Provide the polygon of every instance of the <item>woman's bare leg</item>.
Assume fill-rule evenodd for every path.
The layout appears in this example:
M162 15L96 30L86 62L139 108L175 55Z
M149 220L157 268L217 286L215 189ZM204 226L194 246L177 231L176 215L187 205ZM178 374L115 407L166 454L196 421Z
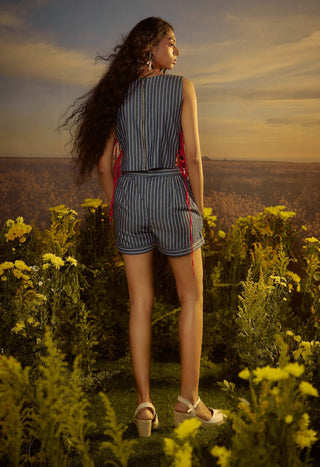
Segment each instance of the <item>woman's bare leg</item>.
M154 298L153 277L152 252L136 255L123 255L125 266L129 292L130 304L130 310L129 331L131 355L138 396L138 404L145 402L152 402L150 387L150 371L151 349L151 320ZM151 410L143 409L137 414L138 418L144 419L148 419L152 418Z
M193 253L195 277L193 275L191 255L176 257L168 257L173 270L176 282L177 290L181 306L181 311L179 321L179 331L181 362L181 390L180 395L194 404L198 398L198 393L200 370L200 363L202 343L203 323L203 271L201 249L199 248ZM211 416L211 413L202 402L197 407L196 412L198 416L208 420ZM183 403L177 402L175 409L181 412L186 412L187 408Z

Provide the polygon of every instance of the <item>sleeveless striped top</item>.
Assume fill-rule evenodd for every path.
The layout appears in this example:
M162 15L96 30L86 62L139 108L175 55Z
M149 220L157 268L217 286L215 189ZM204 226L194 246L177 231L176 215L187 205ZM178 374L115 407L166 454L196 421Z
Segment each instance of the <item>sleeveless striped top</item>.
M151 77L138 79L130 85L127 95L117 114L117 129L116 136L123 153L121 164L121 171L145 171L153 169L174 168L176 163L176 158L179 147L179 135L181 128L181 111L183 87L183 77L174 75L159 75Z

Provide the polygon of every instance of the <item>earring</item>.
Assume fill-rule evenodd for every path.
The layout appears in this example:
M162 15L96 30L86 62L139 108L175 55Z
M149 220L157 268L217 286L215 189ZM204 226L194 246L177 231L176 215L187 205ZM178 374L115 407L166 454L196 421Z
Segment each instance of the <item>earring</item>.
M149 71L152 71L152 54L149 54L148 58L147 65Z

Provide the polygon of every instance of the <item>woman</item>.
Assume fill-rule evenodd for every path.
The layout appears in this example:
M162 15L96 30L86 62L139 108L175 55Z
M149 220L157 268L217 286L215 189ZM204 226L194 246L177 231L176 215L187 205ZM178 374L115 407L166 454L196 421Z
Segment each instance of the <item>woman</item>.
M221 412L207 408L198 395L198 391L203 322L202 313L202 279L203 275L201 251L202 244L203 178L197 118L197 107L195 91L192 83L180 76L166 75L165 71L173 68L180 54L172 26L160 18L150 17L137 24L109 58L111 63L98 85L89 92L67 121L70 126L77 126L73 149L76 159L80 178L86 177L96 164L99 178L109 202L113 200L114 219L118 249L123 254L130 299L130 315L129 330L132 361L138 396L138 405L135 415L135 422L140 436L149 436L152 428L158 427L158 419L151 397L150 380L151 316L154 298L152 260L152 253L155 244L168 258L174 273L181 309L179 324L179 332L181 356L181 388L174 412L175 426L186 418L197 417L205 424L212 425L223 423L224 417ZM179 148L179 134L182 129L186 162L189 178L186 186L182 173L176 165L176 158ZM112 171L114 148L118 142L122 150L121 175L118 181L114 180Z

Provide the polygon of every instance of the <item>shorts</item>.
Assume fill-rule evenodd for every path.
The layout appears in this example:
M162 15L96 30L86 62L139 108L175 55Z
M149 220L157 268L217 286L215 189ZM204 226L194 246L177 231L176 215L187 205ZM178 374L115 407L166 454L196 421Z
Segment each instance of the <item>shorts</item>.
M117 182L114 194L113 213L116 235L116 246L121 253L128 254L142 254L153 250L156 244L160 252L170 256L181 256L186 255L197 249L203 245L204 241L202 234L203 220L193 198L189 181L188 188L191 210L193 246L191 246L190 218L189 209L187 205L185 183L179 168L155 170L146 172L123 172Z

